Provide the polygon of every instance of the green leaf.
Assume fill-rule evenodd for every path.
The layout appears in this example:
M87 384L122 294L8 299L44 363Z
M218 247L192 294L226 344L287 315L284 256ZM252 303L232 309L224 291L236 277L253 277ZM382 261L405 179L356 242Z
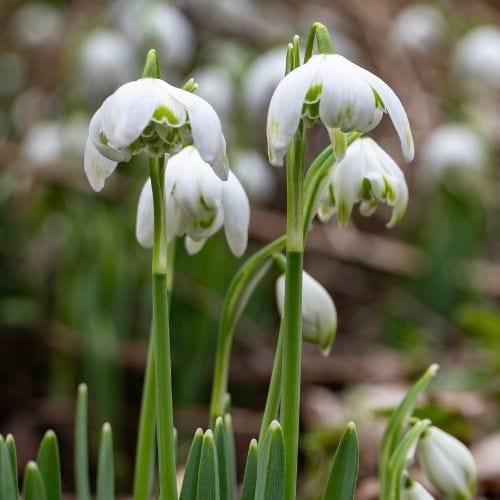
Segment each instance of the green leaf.
M224 427L224 422L222 417L218 417L216 420L214 432L214 436L217 453L218 471L219 477L220 495L222 499L226 499L230 498L229 494L230 488L230 481L228 467L228 458L226 455L227 449L225 432Z
M229 479L229 498L233 500L236 496L237 486L236 452L235 449L234 436L232 424L232 416L227 412L224 416L225 441L226 447L227 467Z
M263 443L259 444L257 478L256 485L255 500L284 500L285 496L285 448L283 432L279 423L275 420L270 425L265 435Z
M323 499L326 500L352 500L355 492L359 463L359 443L356 428L354 423L350 422L345 430L334 457L329 478Z
M30 461L26 466L24 474L24 482L23 486L24 500L48 500L46 494L44 482L40 471L37 465L34 461Z
M105 423L102 428L100 441L98 462L97 479L97 500L114 500L114 470L113 447L112 430L109 423Z
M242 487L241 500L254 500L255 496L256 483L257 479L258 463L258 447L256 439L252 439L250 443L245 469L244 477Z
M10 434L8 434L5 440L6 445L9 453L9 457L11 462L11 468L13 476L13 480L16 485L16 496L18 493L17 489L18 479L17 459L15 443L13 436Z
M203 432L201 428L198 428L195 433L188 456L179 500L196 500L198 476L203 440Z
M61 492L61 479L60 462L57 438L55 433L51 430L46 432L46 433L40 445L38 452L36 461L43 479L47 496L51 500L60 500L62 495Z
M217 457L217 453L215 443L214 436L211 430L207 430L204 435L201 452L199 469L197 487L197 500L221 500L220 492Z
M75 425L74 442L74 461L75 473L76 495L78 500L90 500L89 468L88 461L87 420L87 409L88 403L87 386L84 384L79 384L77 395Z
M18 498L18 492L17 477L14 473L9 447L6 441L0 434L0 500L13 500Z
M389 468L389 462L393 453L402 437L412 415L415 403L419 395L425 390L429 383L436 374L439 366L433 363L424 374L410 389L399 406L393 413L390 418L382 440L379 458L379 478L381 491L380 498L385 499L387 495Z

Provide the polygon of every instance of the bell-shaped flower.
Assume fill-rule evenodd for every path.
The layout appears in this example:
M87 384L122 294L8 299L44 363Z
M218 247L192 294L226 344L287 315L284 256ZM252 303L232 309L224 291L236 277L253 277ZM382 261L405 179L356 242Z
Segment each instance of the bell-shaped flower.
M424 433L417 446L417 455L421 466L427 477L434 487L449 498L460 499L468 499L472 497L476 487L476 469L473 456L466 446L454 437L436 427L432 426Z
M289 144L297 129L301 118L305 118L309 122L321 121L326 127L337 153L337 159L340 160L346 139L346 133L351 131L368 132L378 125L384 113L388 113L399 136L406 161L412 160L414 155L414 144L406 113L399 99L390 87L382 80L373 74L338 54L322 54L312 56L308 62L292 71L281 80L272 97L268 112L267 135L270 162L274 165L281 166Z
M372 139L363 137L356 140L348 147L345 158L334 166L327 184L321 197L321 202L318 213L319 218L325 222L336 212L340 226L346 226L351 216L353 205L360 201L360 211L362 215L369 216L375 211L379 203L385 202L393 207L392 216L387 226L391 227L398 223L406 211L408 200L408 188L402 171L392 158Z
M185 235L185 245L188 253L193 254L200 250L208 238L220 230L223 226L229 246L236 256L240 256L246 251L250 213L248 198L242 186L234 174L229 170L227 180L223 181L216 175L208 163L203 160L197 149L192 146L188 146L179 153L171 157L167 163L165 173L165 193L167 233L168 241ZM139 199L136 227L136 235L140 244L145 247L151 247L153 243L153 202L150 179L144 186Z
M401 500L434 500L434 497L419 483L408 478L407 478L404 486L401 491Z
M185 146L194 144L202 157L222 179L226 179L228 174L228 163L226 153L226 145L219 118L211 106L201 98L189 92L172 86L160 79L143 78L138 80L124 84L108 97L92 118L84 158L85 171L92 187L97 191L101 190L107 177L114 171L118 162L126 162L134 155L144 151L150 156L158 158L177 153Z
M331 297L322 285L307 273L303 271L302 292L302 332L303 340L319 346L324 356L328 355L335 337L337 328L337 313L335 305ZM276 295L278 311L282 317L284 313L285 287L285 275L283 274L278 279L276 283Z

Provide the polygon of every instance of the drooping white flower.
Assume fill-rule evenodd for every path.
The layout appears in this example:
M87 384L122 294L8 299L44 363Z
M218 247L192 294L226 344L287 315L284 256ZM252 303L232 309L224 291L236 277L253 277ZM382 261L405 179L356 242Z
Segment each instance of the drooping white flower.
M132 156L145 150L149 156L161 158L166 154L176 154L186 145L194 144L202 157L222 179L226 179L228 174L228 166L225 141L218 116L208 103L194 94L172 86L160 79L143 78L121 86L110 96L104 102L94 115L91 121L84 159L85 172L93 189L97 191L101 190L107 177L114 171L118 162L128 161Z
M456 124L446 124L434 130L422 146L422 155L420 163L420 177L424 185L432 185L439 181L453 182L453 186L469 189L473 181L485 168L487 164L487 152L485 142L476 132L466 125Z
M267 124L267 135L270 161L274 165L281 166L289 144L298 127L301 116L311 121L321 121L326 127L335 148L337 141L346 141L345 133L352 131L367 132L375 127L380 121L384 112L388 113L398 134L406 160L412 160L414 155L414 144L406 113L399 99L389 86L377 76L337 54L322 54L314 56L305 64L292 71L281 80L272 97L269 108ZM343 148L338 146L336 149L339 153Z
M322 285L306 272L303 272L302 289L302 332L303 340L319 346L324 355L328 355L334 340L337 328L337 313L335 305L331 297ZM285 287L285 276L284 274L278 278L276 285L276 295L278 311L282 317L284 313Z
M403 9L397 16L391 31L391 39L410 52L421 53L425 53L439 46L443 40L446 27L446 21L442 14L434 6L423 4L415 4Z
M497 90L500 89L500 29L492 26L482 26L471 31L462 38L456 46L452 58L452 64L455 75L458 80L475 89L479 86Z
M231 159L232 169L244 187L250 199L257 204L268 204L272 202L274 198L276 190L276 179L273 170L265 159L256 150L239 150Z
M387 226L391 227L398 223L406 211L408 200L408 188L402 171L392 158L371 138L364 137L356 140L348 147L345 158L334 166L327 184L322 195L318 214L321 221L327 221L336 212L340 225L345 226L349 221L354 203L360 202L360 212L367 217L374 212L379 204L384 202L393 207L392 216Z
M419 462L427 477L434 487L449 498L472 498L476 485L476 469L473 456L466 446L454 437L432 425L424 434L420 440L417 449L417 454Z
M202 158L196 148L188 146L167 161L165 175L165 198L167 218L167 235L169 242L175 237L186 236L185 245L188 253L193 254L200 250L208 238L224 227L227 241L235 256L240 256L246 251L250 213L248 198L243 188L235 175L229 170L227 181L222 181ZM150 179L144 186L139 199L136 227L136 236L142 246L151 247L153 243L153 202Z
M404 486L401 492L401 500L434 500L434 497L419 483L410 479L407 479L407 482Z

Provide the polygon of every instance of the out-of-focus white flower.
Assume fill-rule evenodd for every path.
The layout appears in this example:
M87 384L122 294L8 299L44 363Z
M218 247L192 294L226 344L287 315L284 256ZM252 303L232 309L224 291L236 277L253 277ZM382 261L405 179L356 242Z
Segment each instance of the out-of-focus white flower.
M198 86L197 94L204 99L211 103L216 111L223 120L227 120L230 114L232 104L234 95L234 84L230 72L224 67L214 65L198 69L194 72L193 77Z
M431 185L441 180L459 183L461 178L463 187L470 186L470 181L485 169L487 162L487 152L485 143L475 131L464 125L458 124L448 124L435 129L427 139L422 148L422 157L420 163L421 170L420 175L423 184Z
M232 157L231 165L235 173L244 187L250 199L257 204L268 204L273 201L276 189L276 180L273 170L262 156L256 150L241 150Z
M154 46L161 55L163 63L168 67L184 68L190 64L195 47L195 38L194 31L190 22L186 17L177 7L158 1L138 2L134 0L122 0L114 4L112 15L117 20L122 30L139 45L146 49Z
M201 98L191 93L172 86L160 79L144 78L124 85L107 98L91 120L84 159L85 172L93 189L97 191L101 190L107 177L111 175L118 162L128 161L132 156L145 150L149 156L159 158L167 154L175 154L187 145L194 144L202 157L222 179L226 179L228 174L228 163L226 153L226 145L219 118L211 106Z
M281 166L289 144L298 127L301 116L311 121L320 121L326 126L339 161L344 151L347 138L346 133L351 131L368 132L378 125L384 112L389 114L401 141L404 156L408 160L412 160L414 155L414 144L406 113L399 99L389 86L377 76L337 54L321 54L312 56L308 62L292 71L281 80L272 97L269 108L267 124L267 135L270 161L273 165Z
M407 479L407 482L404 486L401 492L401 500L434 500L434 497L419 483L410 479Z
M430 5L420 4L414 4L404 9L399 13L394 22L391 33L391 39L402 46L403 48L412 52L423 53L438 47L442 42L446 27L446 21L441 13L435 8Z
M60 9L51 3L41 2L29 2L18 9L14 14L11 21L11 27L17 40L24 45L36 46L47 43L54 43L59 41L64 28L64 16Z
M167 219L167 232L168 240L186 235L185 244L188 253L193 254L200 250L208 238L220 230L223 225L229 246L236 256L241 256L246 250L250 212L248 199L243 188L234 174L230 171L226 181L222 181L202 158L195 147L189 146L168 160L165 173L165 195ZM142 246L151 247L153 243L153 205L151 183L148 179L141 193L138 206L136 229L136 236Z
M337 326L337 313L335 305L331 297L322 285L307 273L303 271L302 290L302 332L303 340L319 346L324 355L328 355L335 337ZM277 305L280 315L283 316L284 312L285 284L285 275L281 275L276 282L276 291Z
M80 80L86 95L102 98L124 83L131 80L137 73L137 62L135 56L135 48L128 38L121 33L109 30L98 29L87 36L80 49Z
M327 221L335 212L340 225L345 226L349 221L353 206L356 202L360 201L360 212L367 217L374 212L379 204L384 202L393 207L392 216L387 226L391 227L398 223L406 211L408 200L408 190L404 175L399 167L391 157L371 138L359 138L348 147L345 158L334 166L327 184L322 195L318 215L322 221Z
M427 477L434 487L449 498L460 499L471 499L476 487L476 468L473 456L465 445L455 438L437 427L431 426L422 436L417 447L417 454L419 462Z
M483 26L473 30L464 36L458 43L455 48L452 58L452 63L454 72L459 82L472 86L472 89L476 89L478 85L496 90L500 89L500 29L492 26Z
M2 75L2 82L0 86L0 96L10 96L19 92L25 83L26 73L26 67L22 58L15 53L4 53L0 55L0 75Z

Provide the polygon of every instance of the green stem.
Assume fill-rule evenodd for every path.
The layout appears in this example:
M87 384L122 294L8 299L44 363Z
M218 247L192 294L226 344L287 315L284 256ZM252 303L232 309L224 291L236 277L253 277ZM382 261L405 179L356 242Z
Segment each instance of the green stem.
M153 290L153 322L155 383L159 478L160 492L160 500L177 500L174 432L173 417L170 346L168 310L167 273L167 239L166 216L164 197L164 161L150 158L150 173L153 196L154 218L154 234L152 272Z
M312 24L312 25L308 34L304 56L304 63L306 63L312 56L313 49L314 45L314 41L316 40L319 54L331 54L335 53L333 45L328 29L322 23L316 22Z
M305 145L303 124L302 122L289 148L287 158L287 260L286 264L284 318L282 391L281 404L281 417L285 441L286 473L286 500L293 500L296 495L297 463L298 451L301 362L302 328L302 281L304 242L303 231L303 199L304 169L304 151Z
M258 442L260 444L262 443L266 432L268 429L271 423L277 416L280 402L281 390L282 362L283 341L282 326L280 329L273 366L266 403L261 425ZM283 320L280 324L283 325Z

